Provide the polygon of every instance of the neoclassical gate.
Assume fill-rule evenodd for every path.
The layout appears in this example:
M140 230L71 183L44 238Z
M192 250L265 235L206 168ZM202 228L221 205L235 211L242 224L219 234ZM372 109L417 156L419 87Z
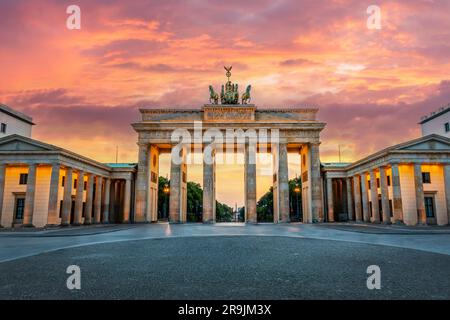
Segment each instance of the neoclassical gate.
M198 109L140 109L141 121L132 125L138 135L139 157L135 196L135 222L157 222L159 159L161 153L171 152L169 221L173 223L185 223L187 215L187 163L192 160L191 153L200 153L204 156L200 160L203 164L203 223L215 223L215 165L218 160L216 156L218 151L227 152L239 147L244 150L245 190L245 222L257 223L256 204L256 155L258 151L271 152L273 159L274 223L289 221L288 152L298 152L301 158L302 202L305 222L323 222L319 151L320 133L326 125L316 120L317 108L259 109L254 104L246 104L250 95L250 85L244 94L240 105L236 86L228 80L220 95L221 105L218 96L210 86L211 102Z

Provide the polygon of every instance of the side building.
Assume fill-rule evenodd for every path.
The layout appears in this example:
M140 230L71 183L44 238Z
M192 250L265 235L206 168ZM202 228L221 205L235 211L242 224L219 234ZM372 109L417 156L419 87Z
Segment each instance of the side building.
M339 163L322 163L322 170L325 216L327 222L342 221L352 221L374 223L403 223L407 225L425 225L429 224L448 225L450 217L450 139L444 136L433 134L387 148L354 163L345 164Z
M7 228L23 226L41 227L55 225L76 225L96 223L123 222L130 222L133 203L134 176L136 169L135 164L103 164L64 149L29 138L15 134L0 138L0 225Z
M432 134L436 134L444 136L450 139L450 104L432 113L423 117L419 123L421 126L422 131L422 135L425 136Z
M0 104L0 138L4 137L9 135L16 134L26 137L31 138L32 128L34 124L32 118L7 106L3 104Z

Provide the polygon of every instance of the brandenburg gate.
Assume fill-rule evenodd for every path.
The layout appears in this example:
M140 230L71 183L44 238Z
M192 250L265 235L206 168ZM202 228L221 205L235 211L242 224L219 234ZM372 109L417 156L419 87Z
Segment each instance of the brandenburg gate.
M304 223L323 222L322 194L319 153L320 133L326 125L316 120L317 108L258 109L256 105L250 103L250 85L239 100L238 85L230 82L231 68L226 68L228 80L218 95L210 85L210 102L197 109L140 109L141 117L140 121L132 125L138 135L139 156L135 190L134 222L156 222L158 218L158 196L159 154L171 152L169 218L170 223L185 223L187 218L187 171L190 153L200 153L203 166L203 223L215 223L216 184L215 171L218 151L241 149L244 153L245 218L246 223L257 223L256 177L257 179L256 160L257 152L271 152L273 167L274 223L289 223L288 151L300 153L300 161L302 185L302 200Z

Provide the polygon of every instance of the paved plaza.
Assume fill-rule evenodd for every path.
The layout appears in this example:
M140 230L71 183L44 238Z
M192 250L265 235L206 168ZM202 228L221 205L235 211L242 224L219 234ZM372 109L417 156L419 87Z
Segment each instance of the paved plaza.
M450 299L450 227L415 227L360 224L321 224L315 225L293 224L286 225L260 224L256 225L230 224L205 225L201 224L171 225L167 224L149 224L145 225L105 225L21 231L1 230L0 235L0 299L148 299L409 299ZM68 291L66 269L71 264L81 268L81 290ZM381 290L367 290L367 268L370 264L381 267Z

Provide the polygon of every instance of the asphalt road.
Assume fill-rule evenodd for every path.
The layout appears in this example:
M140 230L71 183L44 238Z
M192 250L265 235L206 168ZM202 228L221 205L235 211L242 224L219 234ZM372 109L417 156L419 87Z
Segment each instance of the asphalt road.
M65 249L0 263L0 299L6 299L450 299L450 256L410 249L337 241L280 237L236 236L191 237L129 241L101 244ZM69 291L66 286L66 267L74 264L81 268L81 290ZM381 269L381 290L368 290L366 286L366 270L369 265L378 265Z

